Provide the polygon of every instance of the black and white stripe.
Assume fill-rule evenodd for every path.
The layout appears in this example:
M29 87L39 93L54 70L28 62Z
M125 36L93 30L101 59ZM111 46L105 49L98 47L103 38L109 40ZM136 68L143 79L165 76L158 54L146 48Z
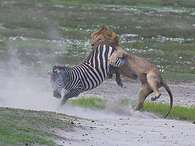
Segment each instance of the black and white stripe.
M58 95L61 95L61 90L63 89L67 90L67 92L64 96L63 98L63 102L69 98L77 96L82 92L85 91L92 89L98 86L99 85L108 77L109 73L108 57L113 53L115 49L111 46L103 44L101 44L89 54L89 55L84 61L84 62L71 68L68 67L56 66L53 67L53 76L57 76L51 80L53 85L54 92L54 96L57 97L61 97Z
M120 67L125 64L126 64L126 60L122 58L117 58L116 61L111 65L115 67Z

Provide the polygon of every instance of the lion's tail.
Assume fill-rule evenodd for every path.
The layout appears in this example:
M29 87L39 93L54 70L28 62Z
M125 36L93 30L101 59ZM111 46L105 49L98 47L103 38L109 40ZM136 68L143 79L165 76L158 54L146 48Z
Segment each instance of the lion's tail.
M169 110L165 116L163 117L165 118L169 115L172 109L173 105L173 97L170 89L168 85L164 82L162 82L162 86L165 88L169 95L170 99L170 106Z

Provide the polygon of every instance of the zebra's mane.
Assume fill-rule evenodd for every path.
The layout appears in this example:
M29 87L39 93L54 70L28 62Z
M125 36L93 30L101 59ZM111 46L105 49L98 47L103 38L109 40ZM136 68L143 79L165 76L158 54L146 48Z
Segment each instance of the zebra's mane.
M116 49L116 48L112 43L102 42L95 48L90 49L92 50L88 55L83 61L83 62L87 62L90 58L92 54L94 54L95 51L99 49L99 47L103 47L105 44L106 48L112 47L115 51Z
M87 57L83 60L83 62L87 62L90 58L93 53L94 55L95 50L97 50L99 48L97 47L91 51L90 52Z
M54 73L54 72L62 70L63 71L70 71L72 68L68 66L62 65L55 65L55 67L54 65L52 69L53 73Z

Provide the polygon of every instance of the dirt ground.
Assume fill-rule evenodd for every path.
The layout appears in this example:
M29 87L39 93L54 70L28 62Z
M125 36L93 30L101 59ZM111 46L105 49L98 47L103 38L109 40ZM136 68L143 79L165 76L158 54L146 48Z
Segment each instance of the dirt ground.
M66 132L62 130L56 132L63 137L67 139L65 140L62 139L57 141L60 144L64 146L72 145L75 146L194 146L195 144L194 135L195 137L195 125L189 122L179 121L167 119L162 119L150 113L145 112L141 112L135 111L131 108L122 111L111 102L112 106L112 112L109 108L107 111L94 111L72 107L65 106L61 112L71 115L89 119L90 120L80 119L76 119L75 124L79 127L84 127L82 128L75 128L75 131L70 132ZM138 89L139 84L135 83L125 82L126 88L118 88L113 81L107 81L99 87L84 94L100 95L110 99L117 100L122 97L130 97L131 101L136 101L136 93ZM170 86L174 96L174 103L182 105L193 106L195 105L195 83L181 83L179 84L171 84ZM168 102L168 100L162 96L161 101L164 102ZM163 89L163 95L167 95L166 94ZM117 109L113 113L113 108Z
M135 102L136 102L138 98L138 94L140 86L139 82L133 81L124 81L124 78L123 80L124 88L120 88L113 80L108 80L103 83L103 84L95 89L88 92L83 93L86 94L93 94L102 96L108 99L117 100L121 98L128 98L130 101ZM178 83L168 83L172 92L174 99L174 104L180 105L193 106L195 105L195 83L185 83L182 82ZM160 99L158 100L161 102L169 102L168 94L167 93L164 88L159 89L162 93L162 95ZM146 99L148 100L154 95L152 94Z
M195 144L194 135L195 137L195 125L187 122L178 121L172 120L160 119L150 115L143 115L139 113L134 113L130 116L122 116L111 113L98 113L94 112L93 115L88 115L90 116L86 117L93 120L78 120L74 122L78 126L83 125L81 126L85 128L75 128L75 130L71 132L66 132L62 130L56 132L63 137L67 139L65 140L61 139L57 141L60 144L66 146L70 145L75 146L194 146Z

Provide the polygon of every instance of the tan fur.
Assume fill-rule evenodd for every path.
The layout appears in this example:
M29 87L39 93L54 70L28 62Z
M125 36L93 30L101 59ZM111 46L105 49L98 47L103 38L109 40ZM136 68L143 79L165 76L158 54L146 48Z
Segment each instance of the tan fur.
M145 59L132 54L129 54L120 47L117 47L117 50L113 52L113 54L109 57L108 62L109 64L114 65L118 57L119 58L124 59L126 60L126 64L125 64L121 67L120 68L121 74L127 77L129 77L129 73L131 70L131 74L133 71L137 76L141 83L141 88L139 92L139 101L137 107L138 110L142 108L143 108L144 102L147 96L153 92L155 93L155 98L152 99L155 100L160 97L161 93L159 92L159 88L163 86L167 91L169 93L170 99L170 109L166 116L168 115L172 107L172 95L170 90L166 83L163 81L159 71L157 67Z
M101 43L106 43L111 45L118 46L118 37L116 33L111 31L109 31L109 29L107 27L103 26L97 31L92 33L91 36L91 44L93 50L93 48L97 48L97 46Z

